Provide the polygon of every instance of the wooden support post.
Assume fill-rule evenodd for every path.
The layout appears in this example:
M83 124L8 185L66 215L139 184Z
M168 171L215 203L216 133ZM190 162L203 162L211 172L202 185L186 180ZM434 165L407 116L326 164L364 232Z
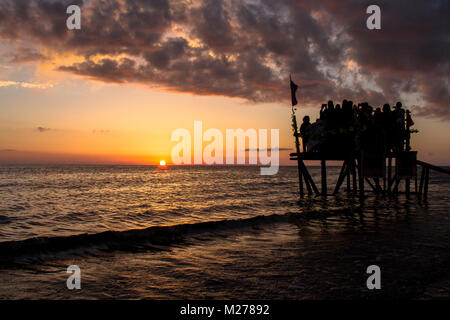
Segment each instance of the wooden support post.
M305 181L307 182L307 186L308 186L308 183L312 189L313 189L316 194L320 194L316 186L307 169L303 162L300 164L302 165L303 173L305 177Z
M418 186L417 171L417 165L416 165L415 184L415 191L416 195L418 191Z
M359 184L359 195L362 200L364 197L364 170L363 155L363 151L361 151L359 157L358 162L358 166Z
M338 192L345 178L347 177L347 184L349 184L349 180L348 169L349 168L348 164L348 160L345 160L341 168L337 183L335 188L333 192L333 195L336 195ZM346 187L349 189L349 186Z
M305 178L305 182L309 196L310 195L312 194L312 190L310 182L306 175L306 174L304 170L303 165L302 168L302 172Z
M388 182L387 180L388 186L388 193L391 193L392 179L392 157L389 157L388 160Z
M411 179L407 178L405 180L405 193L407 197L410 195L410 180Z
M302 198L304 195L303 180L303 175L301 171L299 169L299 178L300 194Z
M303 175L300 160L301 162L300 155L298 155L298 160L297 158L299 181L299 185L300 197L304 197L303 179Z
M322 195L326 196L327 194L327 185L326 168L326 160L321 159L321 185Z
M425 175L424 189L423 194L423 199L426 200L427 200L428 187L429 181L429 168L426 168Z
M351 166L352 166L351 170L352 168L353 184L353 193L356 194L357 192L357 182L356 171L356 167L355 158L353 158L352 161Z
M390 193L397 193L398 191L398 189L397 189L400 182L400 179L398 175L398 160L396 157L396 169L394 174L390 179L390 183L388 187ZM392 168L392 165L391 166Z
M423 165L422 167L421 172L421 176L419 185L419 189L418 194L419 192L419 198L423 197L422 196L423 188L424 184L425 174L426 169Z
M367 177L364 177L364 180L367 182L374 192L377 192L377 189L371 182Z
M347 164L346 167L347 167L346 170L347 186L347 193L350 193L351 191L351 173L350 169L351 163L350 165L350 160L347 160L346 163Z
M392 190L394 193L398 193L398 187L400 183L400 179L401 180L397 175L395 178L395 180L392 180L396 183L393 186Z
M382 192L383 191L380 185L379 177L378 177L374 178L374 180L376 189L376 193L378 193L380 191Z

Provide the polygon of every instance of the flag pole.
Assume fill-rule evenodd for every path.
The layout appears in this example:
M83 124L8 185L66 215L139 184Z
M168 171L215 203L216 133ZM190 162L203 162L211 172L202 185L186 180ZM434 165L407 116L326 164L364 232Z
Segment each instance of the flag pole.
M298 173L299 179L299 187L300 195L303 199L304 194L303 181L303 176L301 163L300 154L300 144L299 139L298 128L295 111L294 107L292 107L292 124L294 131L295 142L296 146L297 160Z
M296 149L298 169L299 183L300 196L303 198L304 194L303 183L303 172L301 164L300 153L300 143L299 139L298 126L294 107L297 103L297 101L295 95L295 91L296 91L298 87L293 82L290 74L291 99L292 97L292 125L294 133Z

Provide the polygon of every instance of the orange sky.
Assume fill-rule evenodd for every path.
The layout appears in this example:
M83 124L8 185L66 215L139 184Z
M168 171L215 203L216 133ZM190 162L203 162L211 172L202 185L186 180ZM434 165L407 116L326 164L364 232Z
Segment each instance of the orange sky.
M133 85L103 84L71 76L67 76L52 87L47 89L7 87L0 88L4 92L0 114L0 161L4 163L40 163L45 162L157 164L162 158L170 163L171 148L177 143L170 140L172 131L178 128L185 128L193 132L193 120L203 120L203 131L209 128L218 128L225 134L225 129L249 128L280 129L280 148L294 148L290 124L290 108L281 104L251 104L241 99L235 98L198 96L150 89L141 85ZM446 138L450 133L447 123L440 121L416 117L415 122L420 134L413 135L413 147L420 151L418 158L438 164L450 164L450 144ZM298 118L301 119L305 114L309 114L313 120L318 116L318 108L308 107L298 107ZM288 152L281 152L281 164L289 164Z
M47 88L0 87L0 91L5 93L0 112L1 119L0 126L0 162L71 162L91 162L155 164L164 159L170 163L171 148L177 143L170 140L172 132L178 128L185 128L193 132L193 120L203 120L204 131L209 128L218 128L225 134L225 129L249 128L264 129L280 129L280 147L291 147L290 130L290 108L279 104L251 104L242 99L216 96L199 96L149 88L143 85L123 84L105 84L68 75L62 76L37 68L35 82L45 79L54 85Z

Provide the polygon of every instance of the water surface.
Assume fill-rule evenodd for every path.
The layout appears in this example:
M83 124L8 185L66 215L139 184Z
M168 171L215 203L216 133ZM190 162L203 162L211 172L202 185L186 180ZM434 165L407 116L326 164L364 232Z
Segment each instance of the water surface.
M0 299L29 298L33 299L126 298L201 299L205 298L266 299L380 298L436 298L449 296L450 220L448 212L450 181L447 176L432 174L428 204L402 195L392 199L371 195L363 203L343 193L337 197L311 197L299 202L297 191L297 172L295 167L281 167L278 176L260 176L258 167L171 167L167 170L146 166L1 166L0 171ZM375 292L367 290L365 269L372 264L381 266L383 289ZM80 266L82 273L82 290L72 292L66 288L66 267L73 264ZM340 168L328 168L328 179L331 186L335 181ZM319 182L319 168L311 168L312 176Z

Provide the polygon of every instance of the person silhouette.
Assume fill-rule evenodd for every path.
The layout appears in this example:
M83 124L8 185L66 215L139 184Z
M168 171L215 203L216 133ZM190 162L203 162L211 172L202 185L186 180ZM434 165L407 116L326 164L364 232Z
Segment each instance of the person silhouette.
M414 125L414 121L412 120L411 113L408 109L406 112L406 151L410 151L411 149L410 139L411 137L411 131L410 127Z
M326 114L326 118L331 125L332 125L335 119L335 108L334 104L332 100L329 100L327 104Z
M329 100L328 103L328 109L334 109L334 104L332 100Z
M310 118L309 116L305 116L303 119L303 122L300 128L300 134L302 138L303 146L303 152L307 152L308 150L307 146L310 136L310 129L311 127Z
M382 135L384 136L385 142L386 152L390 152L394 145L394 138L393 140L394 132L394 125L391 107L388 103L387 103L383 105L382 120L383 123L382 128Z
M326 104L322 104L320 111L320 120L325 120L326 118L327 105Z

